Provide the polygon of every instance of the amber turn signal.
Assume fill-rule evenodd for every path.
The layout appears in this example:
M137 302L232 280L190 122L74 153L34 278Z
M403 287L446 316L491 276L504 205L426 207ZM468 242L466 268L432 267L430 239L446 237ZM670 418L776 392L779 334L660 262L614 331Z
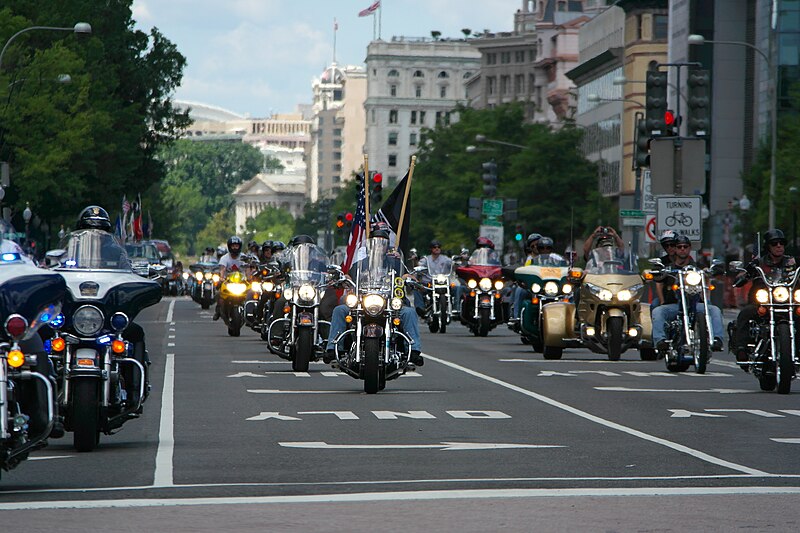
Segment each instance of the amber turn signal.
M121 354L125 352L126 350L125 342L121 340L114 340L112 343L112 351L116 354Z
M65 349L66 343L64 339L60 337L57 337L51 340L51 350L55 352L60 352Z
M23 353L19 350L10 350L7 357L8 365L14 368L17 368L23 365L25 361L25 357Z

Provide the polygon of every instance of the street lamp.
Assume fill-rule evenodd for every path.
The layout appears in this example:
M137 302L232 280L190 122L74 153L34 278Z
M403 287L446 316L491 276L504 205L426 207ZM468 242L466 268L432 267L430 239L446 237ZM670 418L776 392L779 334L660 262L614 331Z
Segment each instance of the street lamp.
M29 227L32 216L32 212L29 205L29 202L26 202L26 207L23 212L23 217L25 224L25 248L27 249L29 246Z
M776 87L776 73L769 56L762 50L752 44L742 41L729 41L707 40L702 35L692 34L687 39L689 45L700 45L705 43L716 44L726 44L744 46L753 50L759 54L766 63L769 75L768 79L770 106L771 151L770 166L769 209L769 220L768 224L769 228L774 228L776 211L775 207L776 185L776 162L777 140L777 109L778 103Z
M474 139L478 142L483 142L495 144L512 147L518 148L524 150L530 149L529 147L521 145L498 140L488 139L485 135L477 134Z
M20 30L9 38L0 52L0 70L2 70L2 59L5 52L8 47L15 38L24 33L35 30L64 31L69 31L78 34L90 34L92 31L91 24L84 22L78 22L72 27L61 27L39 26L33 26Z
M635 100L630 99L618 98L604 98L595 93L591 93L587 95L587 101L595 103L603 101L604 102L627 102L635 104L638 108L646 108L643 104Z

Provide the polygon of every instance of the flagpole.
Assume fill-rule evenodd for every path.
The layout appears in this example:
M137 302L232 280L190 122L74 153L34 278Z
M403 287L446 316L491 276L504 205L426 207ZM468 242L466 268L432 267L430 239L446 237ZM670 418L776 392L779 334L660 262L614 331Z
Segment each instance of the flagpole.
M383 3L382 1L379 5L378 10L378 40L382 39L381 38L381 29L382 11Z
M416 161L416 155L412 155L406 186L404 193L403 201L396 235L396 245L399 250L400 245L400 241L403 225L407 202L409 197L412 179Z
M376 40L376 17L374 12L372 13L373 19L373 40Z
M364 154L364 180L363 187L364 185L365 205L365 239L369 239L370 235L370 208L369 179L369 174L368 155Z
M336 41L338 26L336 19L335 17L334 19L334 23L333 44L333 63L337 62L336 61ZM334 80L332 79L332 81L336 81Z

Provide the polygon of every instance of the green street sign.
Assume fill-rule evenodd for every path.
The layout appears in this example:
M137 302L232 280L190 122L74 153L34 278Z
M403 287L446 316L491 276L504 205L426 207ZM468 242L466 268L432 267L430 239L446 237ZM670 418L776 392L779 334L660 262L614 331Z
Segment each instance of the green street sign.
M618 215L622 218L645 218L645 212L641 210L620 210Z
M482 206L482 212L484 216L498 217L503 215L503 199L484 199Z

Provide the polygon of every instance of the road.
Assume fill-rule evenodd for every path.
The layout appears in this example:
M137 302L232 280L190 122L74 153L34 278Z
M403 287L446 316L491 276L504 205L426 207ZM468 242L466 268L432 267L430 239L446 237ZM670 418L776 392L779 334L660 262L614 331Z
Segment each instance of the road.
M752 528L785 531L800 529L795 507L800 498L800 392L784 396L759 391L756 379L738 369L728 353L716 354L706 375L667 373L662 361L643 362L631 351L616 363L584 350L566 350L562 361L545 361L503 326L478 339L456 324L443 335L424 334L425 366L397 380L376 396L363 394L362 383L317 362L308 373L292 373L290 363L269 354L256 334L248 331L239 338L228 338L224 326L187 298L169 298L142 313L137 321L146 328L153 367L153 391L141 419L129 422L118 434L102 437L100 447L91 453L75 453L69 433L0 479L0 522L6 532L16 525L30 531L58 528L63 531L88 529L173 531L400 530L482 531L493 530L663 530Z

